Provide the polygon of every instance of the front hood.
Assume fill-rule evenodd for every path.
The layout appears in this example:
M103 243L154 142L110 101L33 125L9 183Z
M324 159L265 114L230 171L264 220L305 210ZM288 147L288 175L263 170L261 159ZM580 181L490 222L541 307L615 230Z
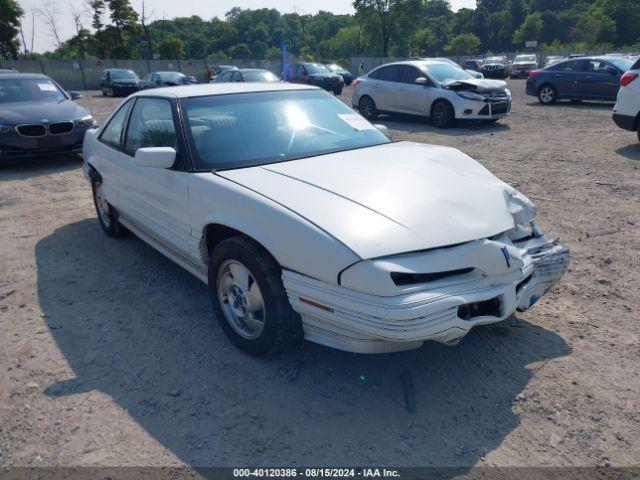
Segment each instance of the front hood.
M363 259L453 245L492 236L511 229L515 226L514 216L527 209L529 202L512 188L492 175L488 170L463 153L453 148L406 142L400 142L304 159L215 173L261 194L293 211L338 239Z
M515 62L514 61L513 66L520 67L535 67L536 65L535 63L527 62Z
M34 123L48 123L73 120L81 118L90 114L87 110L70 100L66 100L58 103L52 102L46 102L38 103L24 102L3 104L2 109L0 109L0 124L16 125Z
M472 79L458 80L446 80L441 84L443 88L454 90L474 90L480 92L488 92L503 91L507 86L507 82L500 80L496 80L477 78Z

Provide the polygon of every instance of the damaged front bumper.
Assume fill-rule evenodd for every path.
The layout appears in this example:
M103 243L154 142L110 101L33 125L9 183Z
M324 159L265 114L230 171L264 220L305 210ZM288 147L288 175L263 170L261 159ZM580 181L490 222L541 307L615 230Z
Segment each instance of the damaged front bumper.
M507 241L510 251L518 252L517 267L498 274L470 274L468 279L458 277L455 282L440 282L434 285L392 296L374 295L330 284L287 270L283 270L283 281L292 307L302 318L305 339L341 350L360 353L381 353L419 348L426 339L454 345L476 325L495 323L506 319L516 311L527 310L562 277L570 261L569 250L556 241L549 241L544 235L515 242ZM472 259L478 241L455 248L454 254L464 254L466 248ZM499 249L501 242L487 242L496 244Z

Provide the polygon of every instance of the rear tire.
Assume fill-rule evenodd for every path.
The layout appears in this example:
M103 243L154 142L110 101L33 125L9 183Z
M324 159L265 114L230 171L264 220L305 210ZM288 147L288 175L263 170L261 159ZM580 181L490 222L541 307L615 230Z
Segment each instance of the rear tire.
M542 85L538 91L538 98L541 104L546 105L550 105L556 103L558 99L558 95L557 90L553 85L549 84Z
M378 115L377 107L373 99L367 95L365 95L360 98L358 105L359 112L362 116L368 120L375 120Z
M435 101L431 109L431 114L430 114L433 125L439 128L444 129L451 127L455 122L455 113L452 105L447 101L442 99Z
M126 229L119 223L117 210L109 204L104 193L103 188L102 179L94 173L92 181L92 187L94 204L100 225L104 232L111 237L120 237L126 233Z
M209 293L215 315L227 337L240 349L249 354L261 356L279 353L302 339L302 325L300 317L291 307L281 279L282 270L278 263L259 245L246 237L232 237L217 244L210 254L208 274Z
M637 131L637 136L639 143L640 141L640 126L639 124Z

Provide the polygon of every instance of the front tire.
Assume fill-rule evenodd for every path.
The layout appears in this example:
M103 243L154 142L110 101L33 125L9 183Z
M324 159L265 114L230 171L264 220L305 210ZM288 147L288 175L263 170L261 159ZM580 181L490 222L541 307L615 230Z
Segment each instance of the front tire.
M302 324L299 316L291 307L281 279L281 267L262 247L251 240L243 237L232 237L219 243L210 254L208 279L209 291L214 313L227 337L240 349L252 355L273 355L300 341L302 337Z
M335 94L333 95L340 96L342 94L343 88L344 87L340 87L340 88L335 89L333 93Z
M359 112L362 116L368 120L375 120L378 115L377 107L374 101L371 97L365 95L360 98L358 105Z
M549 84L544 84L546 85L541 86L538 92L538 98L541 104L545 105L549 105L557 103L558 97L557 91L554 86Z
M452 105L448 101L444 100L437 100L433 105L431 109L431 118L433 125L439 128L444 129L451 127L455 122L455 113Z
M126 231L124 227L119 223L117 210L110 204L108 202L104 193L102 179L95 175L92 181L92 187L94 204L100 225L104 232L111 237L118 237L123 235Z

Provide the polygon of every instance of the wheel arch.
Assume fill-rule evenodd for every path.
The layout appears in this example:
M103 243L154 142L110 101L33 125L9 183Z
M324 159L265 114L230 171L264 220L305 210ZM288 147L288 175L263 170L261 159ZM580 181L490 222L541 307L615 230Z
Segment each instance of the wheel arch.
M280 266L281 264L263 243L244 231L227 225L222 223L211 222L206 224L203 228L199 244L200 255L206 266L209 261L210 252L220 243L228 238L237 237L244 237L256 243L259 247L276 261Z
M454 117L455 115L455 108L452 102L452 101L445 97L441 96L439 96L433 100L429 106L429 118L431 118L434 106L438 103L438 102L443 101L447 103L451 106L454 111Z
M548 81L545 81L539 85L536 91L536 95L538 95L539 96L542 89L547 86L551 87L556 93L556 94L559 98L559 91L556 85L552 83L553 82L546 80Z

